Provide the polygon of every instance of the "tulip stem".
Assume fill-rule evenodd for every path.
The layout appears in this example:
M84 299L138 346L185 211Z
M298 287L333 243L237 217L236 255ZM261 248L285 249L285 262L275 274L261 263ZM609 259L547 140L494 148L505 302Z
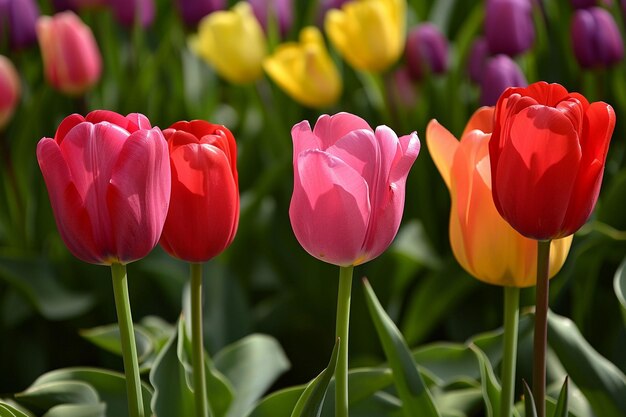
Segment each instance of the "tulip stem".
M533 356L533 394L537 410L537 417L545 417L546 364L547 332L547 316L549 300L549 268L550 240L545 241L538 241L537 262L536 306L535 313L534 345Z
M129 413L129 417L144 417L144 412L142 396L141 385L135 339L128 289L126 266L119 263L112 263L111 268L115 302L118 320L124 367L126 379Z
M203 265L200 263L190 263L191 283L190 293L191 303L191 331L193 377L196 417L208 417L208 406L206 392L206 384L204 362L203 330L202 317L202 269Z
M348 346L349 324L352 280L353 276L353 265L348 267L340 267L339 286L337 304L336 329L336 337L340 339L339 352L335 372L335 417L348 417Z
M520 291L518 287L507 287L504 287L504 332L502 370L502 388L500 408L500 417L511 417L514 396L518 332L519 312L519 297Z

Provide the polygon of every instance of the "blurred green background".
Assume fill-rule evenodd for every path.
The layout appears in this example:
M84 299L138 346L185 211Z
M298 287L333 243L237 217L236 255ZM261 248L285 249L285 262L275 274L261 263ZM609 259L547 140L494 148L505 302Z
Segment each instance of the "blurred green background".
M469 81L467 62L472 41L482 32L484 2L461 0L409 0L408 27L427 20L436 24L450 42L448 72L428 77L413 85L416 101L393 112L379 112L368 99L368 92L359 75L332 52L343 78L344 92L337 106L319 111L298 106L267 77L250 86L232 86L218 77L208 65L189 51L186 38L196 29L185 26L170 0L157 0L156 18L151 27L129 29L119 25L109 10L82 10L79 15L92 28L103 55L102 80L81 100L65 97L45 84L40 52L36 46L18 51L2 50L15 63L22 81L22 97L14 116L0 137L0 394L21 391L45 371L65 366L86 365L122 370L120 357L102 351L81 337L79 330L116 322L109 268L84 264L69 253L58 234L35 155L37 140L53 135L60 121L70 113L103 108L123 113L141 112L162 129L179 120L202 119L226 125L237 139L241 198L241 220L234 244L205 268L205 344L211 353L249 333L260 332L276 336L293 365L279 381L275 387L305 383L325 367L333 344L338 270L309 256L298 244L289 224L288 209L293 185L290 128L304 118L313 123L320 114L347 111L365 118L372 126L386 124L400 134L417 131L424 145L409 177L403 224L395 241L384 255L354 270L356 278L367 276L390 316L397 323L412 348L435 340L464 341L473 334L501 326L503 289L478 282L461 269L452 256L448 238L449 195L424 146L425 127L433 117L458 136L479 102L479 87ZM623 62L608 69L582 70L575 61L568 34L572 9L567 0L546 0L542 11L535 5L536 40L532 49L516 59L528 81L558 82L592 100L605 100L616 109L617 124L608 156L602 192L592 219L576 236L565 267L552 282L551 309L574 320L587 340L603 355L626 372L626 332L619 304L613 291L613 276L626 253L626 178L624 151L626 104L626 73ZM158 246L149 257L128 266L130 294L135 322L154 314L173 324L180 314L182 293L188 274L186 265L170 258ZM382 352L364 303L359 281L355 282L350 339L351 367L383 362ZM317 22L317 1L295 1L293 25L285 39L296 39L300 27ZM624 21L617 2L607 5L623 34ZM533 288L522 291L522 306L533 304ZM42 14L53 14L52 4L43 0L39 4ZM382 75L388 86L392 71Z

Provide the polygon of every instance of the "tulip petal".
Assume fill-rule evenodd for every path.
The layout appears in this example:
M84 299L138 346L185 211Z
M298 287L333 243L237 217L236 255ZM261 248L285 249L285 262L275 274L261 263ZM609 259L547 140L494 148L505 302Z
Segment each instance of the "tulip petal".
M451 173L454 156L459 146L459 141L444 127L436 120L432 119L427 126L426 131L426 141L429 152L434 163L448 188L451 189Z
M313 130L313 134L319 139L321 150L325 150L337 142L341 138L352 131L362 129L373 130L365 120L358 116L345 112L341 112L331 116L327 115L323 115L318 118Z
M318 150L304 151L298 158L294 174L294 190L289 211L292 227L299 242L308 253L323 261L342 266L350 265L358 259L365 236L370 214L368 185L356 171L338 158Z
M400 145L397 150L389 176L389 182L399 184L400 182L405 183L410 169L418 156L421 148L421 142L420 142L416 132L412 132L411 134L402 136L398 139Z
M493 195L499 199L501 213L513 227L525 236L537 239L543 239L559 236L574 186L574 175L578 172L581 156L578 135L568 118L554 108L538 105L525 108L512 119L509 133L510 139L504 143L499 159L495 177L497 182L493 187L501 190L511 189L516 191Z
M313 133L307 120L301 122L294 125L291 131L293 146L293 162L295 167L297 158L303 151L315 149L322 150L322 145L318 136Z
M127 263L145 256L152 250L159 240L167 212L170 196L171 182L169 156L166 143L159 128L148 130L140 130L130 135L125 142L113 171L106 196L106 202L109 213L115 248L115 252L119 257L120 262Z
M479 130L485 133L493 133L494 117L494 107L488 106L484 106L475 111L469 120L463 132L462 137L464 136L472 130Z
M66 245L73 255L86 262L99 264L104 262L103 254L99 252L93 234L93 226L87 212L84 207L82 199L72 181L72 175L64 157L57 143L49 138L42 138L37 147L37 158L47 187L58 230Z
M222 252L231 242L234 237L239 217L239 205L238 188L231 172L230 162L226 154L219 148L205 144L193 143L176 148L171 154L172 180L171 201L161 240L163 247L170 253L189 262L204 262Z
M61 143L69 131L74 127L80 123L84 122L85 118L81 115L74 113L64 118L57 129L54 139L58 144L62 144Z
M120 114L109 110L94 110L89 113L85 116L85 120L93 124L104 122L108 122L112 124L116 125L128 131L128 124L129 122L127 118Z

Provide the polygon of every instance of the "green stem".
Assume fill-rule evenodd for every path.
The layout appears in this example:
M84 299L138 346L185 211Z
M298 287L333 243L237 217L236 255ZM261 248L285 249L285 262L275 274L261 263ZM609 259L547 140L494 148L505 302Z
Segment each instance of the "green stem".
M129 412L129 417L144 417L144 412L142 396L141 385L134 332L129 298L126 269L125 265L118 263L113 263L111 267L114 295L119 327L122 350L124 369L125 370Z
M206 394L206 384L204 362L203 331L202 316L202 263L190 263L191 282L190 295L191 307L192 355L193 377L196 417L207 417L208 413L208 406Z
M549 298L549 266L550 240L546 241L538 241L536 298L533 361L533 394L537 410L537 417L545 417L546 364L547 332L547 317Z
M520 290L516 287L504 287L504 338L502 368L502 388L500 408L500 417L511 417L514 396L517 347L519 313L519 298Z
M336 324L336 335L340 340L339 350L335 374L335 417L348 417L348 343L351 291L353 272L353 266L347 267L340 267L339 289L338 294Z

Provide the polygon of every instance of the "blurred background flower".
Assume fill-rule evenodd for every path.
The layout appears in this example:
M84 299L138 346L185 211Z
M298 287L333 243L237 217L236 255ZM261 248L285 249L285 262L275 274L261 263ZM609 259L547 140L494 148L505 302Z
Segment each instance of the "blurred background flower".
M10 120L19 101L21 92L21 83L19 75L14 65L7 57L0 55L0 130L4 129L4 128Z
M584 68L607 67L615 64L619 62L623 59L624 51L624 46L621 33L613 17L606 9L599 7L588 8L576 10L572 18L571 29L571 40L574 54L580 66Z
M532 5L531 0L486 0L485 33L490 52L494 54L502 53L512 56L525 52L532 47L535 37L534 25L532 15Z
M480 103L484 106L494 106L501 94L509 87L525 87L527 84L526 78L515 61L506 55L500 54L487 60L483 68L483 73L480 84L481 90Z
M293 21L293 0L249 0L255 15L261 24L267 34L269 29L269 25L272 24L277 26L280 37L284 38L291 28Z
M17 49L23 48L34 44L36 40L35 24L39 14L39 9L35 0L2 0L0 3L0 36L3 43L8 39L8 43L12 48Z
M447 40L436 26L430 23L424 23L413 28L409 31L406 43L405 54L408 69L412 79L416 80L420 80L425 76L429 74L441 74L448 70L448 44Z

